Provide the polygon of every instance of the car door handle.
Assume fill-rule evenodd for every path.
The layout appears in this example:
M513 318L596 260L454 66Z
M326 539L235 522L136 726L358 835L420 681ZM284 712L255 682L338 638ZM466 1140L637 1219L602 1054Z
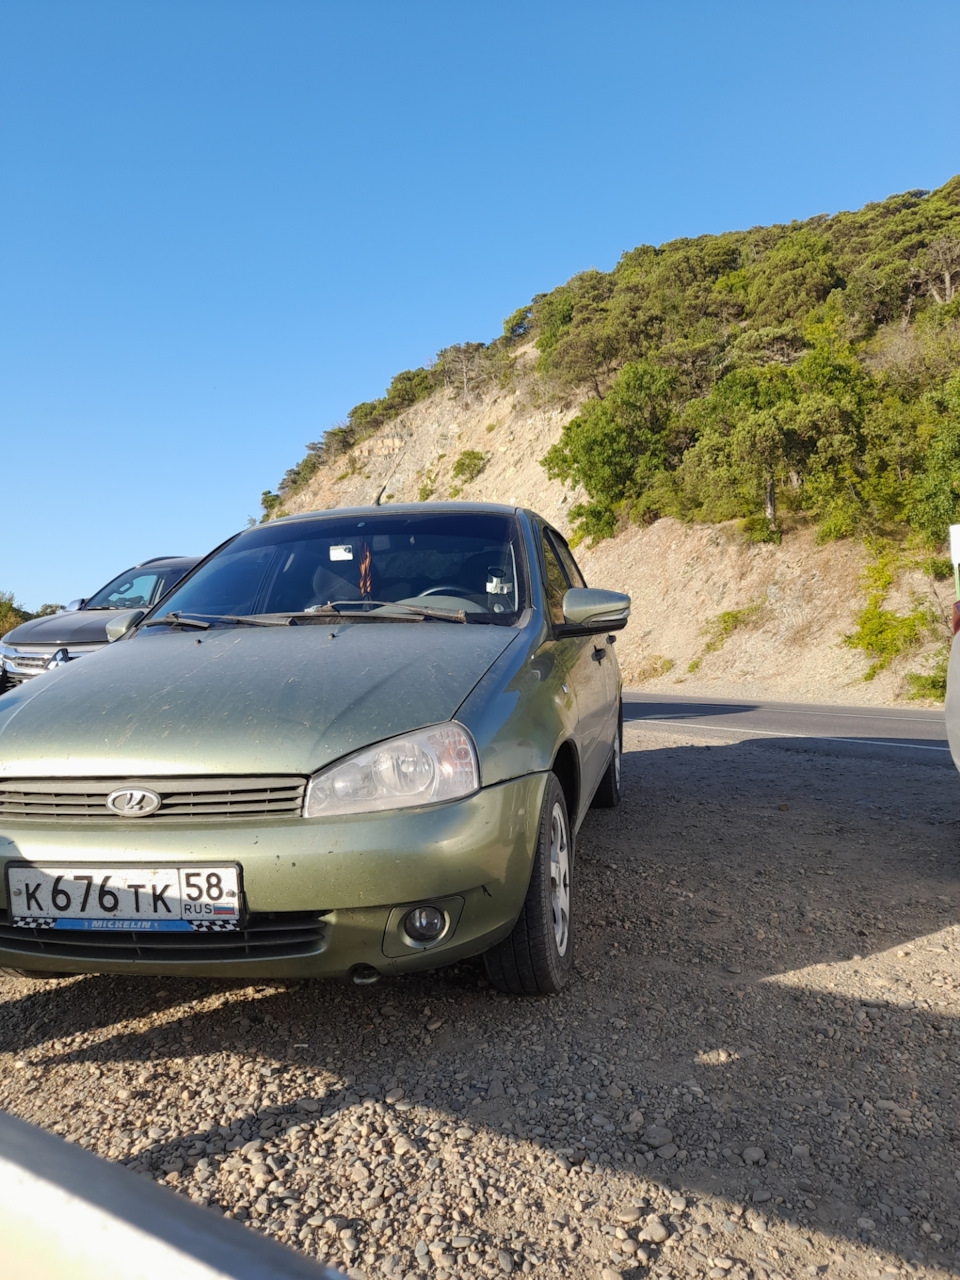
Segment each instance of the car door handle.
M595 646L592 655L593 659L600 664L606 655L607 649Z

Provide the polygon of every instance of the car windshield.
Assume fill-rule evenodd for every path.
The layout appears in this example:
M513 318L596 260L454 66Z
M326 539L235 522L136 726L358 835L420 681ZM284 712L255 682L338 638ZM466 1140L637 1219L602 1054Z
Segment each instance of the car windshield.
M146 608L156 601L162 593L164 576L171 577L155 570L139 570L135 568L116 578L91 597L84 607L88 609L117 609Z
M516 519L504 514L477 512L383 512L269 524L239 535L166 600L162 613L225 621L268 615L311 617L329 605L346 616L368 616L394 603L412 606L411 611L392 610L395 620L418 617L414 610L456 611L460 621L513 624L525 606L525 587L520 537Z

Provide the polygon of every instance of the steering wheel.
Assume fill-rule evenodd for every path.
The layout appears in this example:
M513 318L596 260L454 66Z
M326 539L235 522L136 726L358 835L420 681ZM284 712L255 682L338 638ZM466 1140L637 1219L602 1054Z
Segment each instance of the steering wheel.
M440 584L418 593L422 597L438 594L453 594L462 597L465 593L465 588L460 584L448 584Z

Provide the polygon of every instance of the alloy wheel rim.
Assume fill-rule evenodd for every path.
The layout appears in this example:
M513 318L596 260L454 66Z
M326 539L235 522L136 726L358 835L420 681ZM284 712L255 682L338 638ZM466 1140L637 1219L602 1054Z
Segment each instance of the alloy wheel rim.
M553 808L551 816L550 853L550 891L556 949L560 956L565 955L569 941L571 892L570 879L569 847L565 817L561 805L557 802Z
M615 734L613 760L614 762L614 779L617 792L619 793L621 784L621 751L620 736L619 731Z

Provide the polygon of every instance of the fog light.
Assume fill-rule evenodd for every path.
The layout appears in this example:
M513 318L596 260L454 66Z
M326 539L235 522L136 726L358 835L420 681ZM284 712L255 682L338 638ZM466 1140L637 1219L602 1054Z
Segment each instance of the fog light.
M379 972L374 968L367 964L356 964L350 971L349 975L355 984L360 985L368 985L376 983L380 978Z
M421 906L413 909L404 917L403 928L408 937L414 942L425 943L434 941L441 935L446 925L446 918L443 912L432 906Z

